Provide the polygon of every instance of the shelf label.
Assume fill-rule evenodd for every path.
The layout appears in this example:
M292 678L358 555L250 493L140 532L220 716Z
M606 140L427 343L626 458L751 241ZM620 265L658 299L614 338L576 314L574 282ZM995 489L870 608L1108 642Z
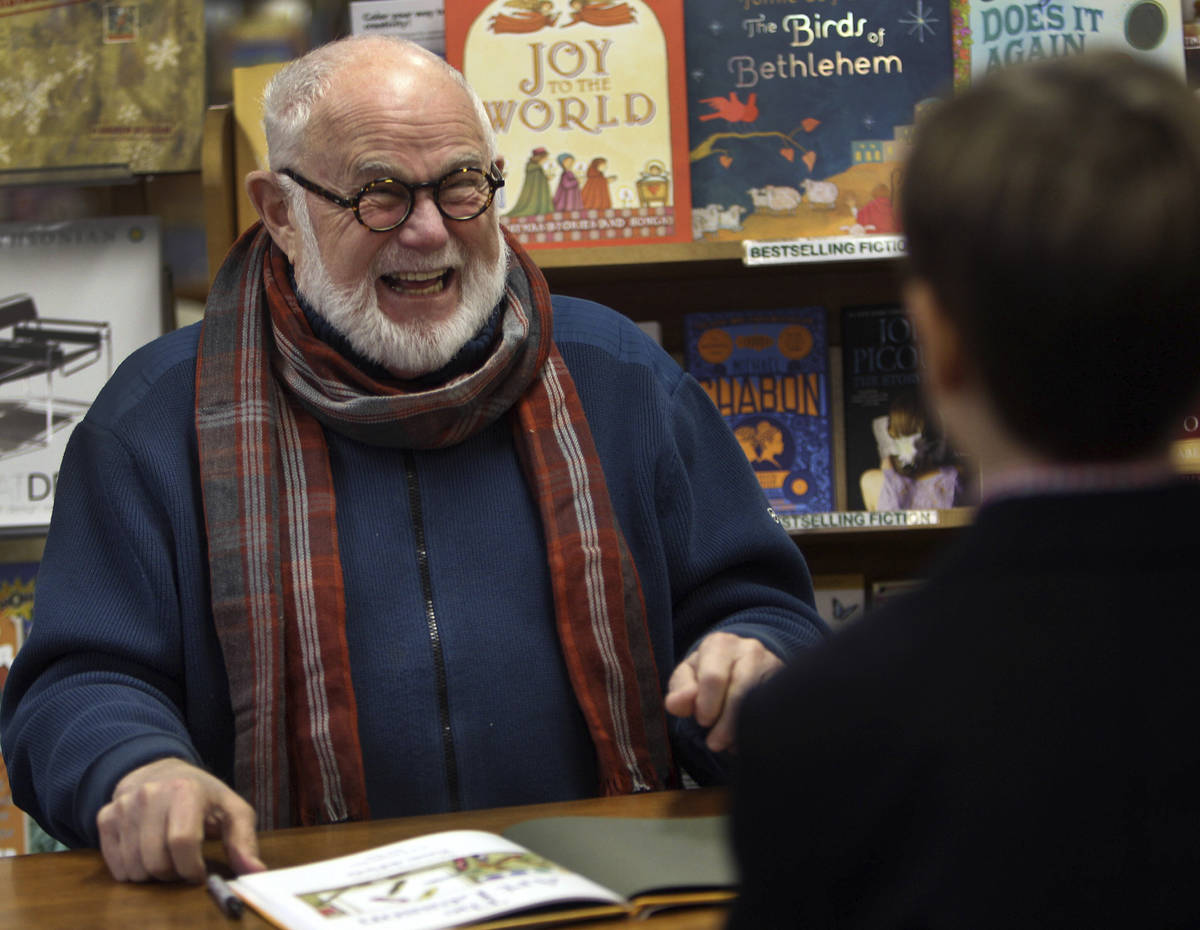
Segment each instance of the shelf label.
M790 532L817 529L852 529L878 527L890 527L894 528L939 525L939 510L880 511L844 511L815 513L781 514L777 515L782 526Z
M875 235L812 237L783 240L743 240L743 264L749 266L851 260L896 258L904 254L904 241L902 236L881 234Z

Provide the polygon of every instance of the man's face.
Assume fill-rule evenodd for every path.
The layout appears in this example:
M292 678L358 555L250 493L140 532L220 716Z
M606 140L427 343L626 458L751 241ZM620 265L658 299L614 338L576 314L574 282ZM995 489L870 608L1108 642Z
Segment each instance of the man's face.
M441 216L428 189L417 193L410 216L399 228L381 233L366 229L349 211L308 192L293 200L292 218L298 235L291 249L298 289L312 307L345 336L357 352L380 363L400 377L413 377L440 368L478 331L503 293L506 256L494 207L471 221L454 221ZM369 61L341 74L314 115L310 128L309 149L297 170L319 184L350 197L367 181L386 176L413 183L438 179L457 167L487 168L484 136L472 104L457 84L433 63L419 62L397 74L390 62Z

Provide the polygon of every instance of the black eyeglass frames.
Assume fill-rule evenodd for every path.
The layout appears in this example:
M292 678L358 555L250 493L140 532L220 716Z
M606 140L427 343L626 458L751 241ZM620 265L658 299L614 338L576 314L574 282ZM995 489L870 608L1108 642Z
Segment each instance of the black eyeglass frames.
M291 169L286 168L279 171L304 188L343 208L352 210L358 222L374 231L384 232L397 228L405 222L411 213L417 190L427 188L431 190L435 205L445 218L460 221L470 220L482 214L490 207L496 191L506 183L494 168L489 171L472 167L464 167L450 172L438 179L414 184L391 178L380 178L370 181L349 198L341 196L313 182Z

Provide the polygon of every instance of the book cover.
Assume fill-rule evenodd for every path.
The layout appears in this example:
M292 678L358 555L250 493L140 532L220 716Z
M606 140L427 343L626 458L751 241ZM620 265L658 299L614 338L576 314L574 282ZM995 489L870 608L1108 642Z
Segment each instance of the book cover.
M869 602L866 608L871 612L879 609L892 600L916 589L923 583L923 579L911 578L898 578L887 580L876 580L871 583Z
M2 693L12 661L28 634L32 619L37 567L37 562L2 562L0 566L0 693ZM38 824L13 803L4 761L0 758L0 857L59 850L66 848L47 834Z
M831 407L829 399L827 321L824 307L805 307L687 314L684 319L685 367L700 383L730 426L753 467L770 504L777 514L820 512L834 510L834 481Z
M0 48L4 48L4 67L0 75L0 170L88 169L85 174L104 171L137 173L198 170L205 100L205 26L203 5L183 0L162 0L151 3L46 2L42 0L8 0L0 17Z
M748 4L731 0L688 0L685 25L688 68L688 113L694 238L705 240L897 235L893 206L897 173L919 111L932 99L951 93L953 68L948 0L856 0L855 4Z
M465 925L476 927L527 927L600 917L640 916L664 907L726 902L734 897L735 869L727 848L727 817L686 818L549 817L519 823L499 834L473 830L443 831L316 863L244 875L230 883L231 889L267 919L289 930L317 930L340 918L359 926L420 930Z
M527 248L616 245L691 240L683 36L683 0L459 0L445 7L447 60L460 69L482 98L498 140L501 170L507 182L496 198L503 222Z
M1171 439L1170 452L1173 466L1180 475L1192 480L1200 480L1200 401L1196 401L1184 415Z
M907 316L900 305L843 307L841 319L845 472L848 510L930 510L973 504L977 485L974 468L947 443L933 414L927 408L920 391L920 357Z
M1135 56L1146 57L1185 76L1182 3L1172 0L1089 0L1085 3L1074 0L1044 0L1034 3L1006 0L951 0L955 59L955 86L960 88L993 70L1020 62L1071 55L1105 47L1115 47Z
M864 575L855 573L845 574L814 574L812 578L814 589L816 610L820 616L835 633L862 616L866 607L866 581Z
M43 527L49 524L59 464L69 435L118 363L137 347L163 332L165 312L162 245L159 220L151 215L41 223L0 223L0 527Z
M0 694L3 689L12 660L23 641L31 619L36 563L0 563ZM13 803L4 761L0 758L0 857L26 854L31 851L27 816Z

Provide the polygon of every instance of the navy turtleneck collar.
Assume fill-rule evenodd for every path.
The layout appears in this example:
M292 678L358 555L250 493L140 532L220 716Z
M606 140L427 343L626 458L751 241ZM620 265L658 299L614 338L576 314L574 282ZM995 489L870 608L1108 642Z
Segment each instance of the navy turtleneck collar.
M448 363L436 371L410 379L399 379L383 366L362 356L350 344L345 336L309 305L296 288L293 269L289 264L289 281L297 300L315 336L333 348L341 355L374 380L391 381L403 380L407 384L420 389L434 388L460 375L478 368L486 358L493 344L501 317L503 301L496 306L477 334L465 343Z

